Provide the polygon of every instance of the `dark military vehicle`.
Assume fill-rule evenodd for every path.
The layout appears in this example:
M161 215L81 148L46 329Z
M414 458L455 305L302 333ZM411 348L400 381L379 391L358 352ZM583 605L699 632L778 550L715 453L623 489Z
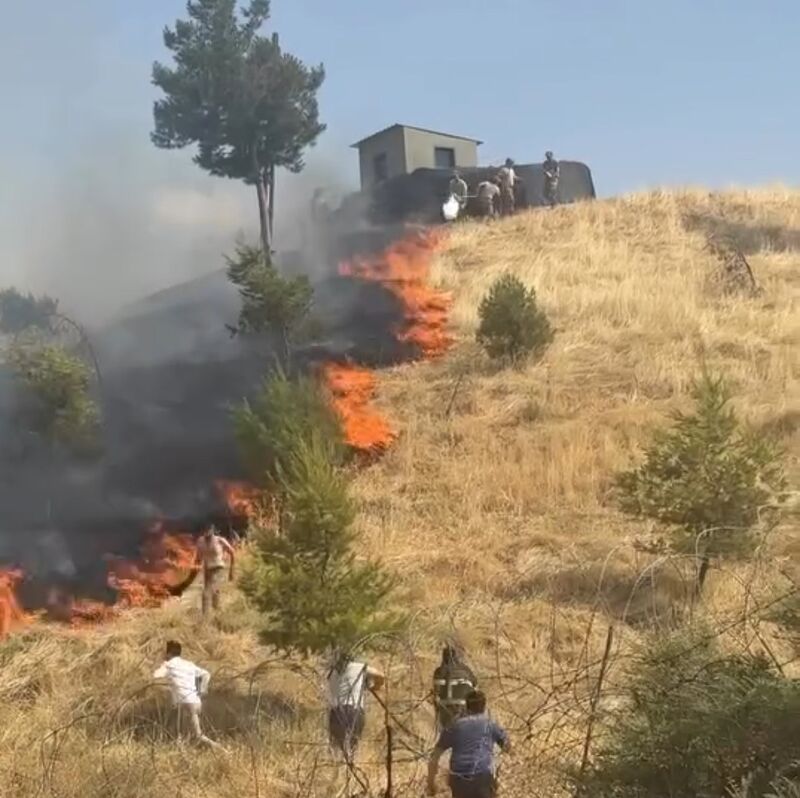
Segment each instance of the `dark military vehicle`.
M451 169L421 168L409 174L398 175L380 183L369 190L346 197L338 211L332 215L340 220L362 218L376 225L408 222L430 224L442 221L442 206L449 196L449 183L453 173ZM558 199L561 204L596 198L595 189L590 170L585 164L573 161L560 161L560 179L558 189ZM543 164L522 164L514 167L518 179L516 202L517 208L545 206ZM474 197L479 183L493 177L498 172L496 167L459 168L460 174L467 184L470 197ZM474 199L467 203L466 214L475 213Z

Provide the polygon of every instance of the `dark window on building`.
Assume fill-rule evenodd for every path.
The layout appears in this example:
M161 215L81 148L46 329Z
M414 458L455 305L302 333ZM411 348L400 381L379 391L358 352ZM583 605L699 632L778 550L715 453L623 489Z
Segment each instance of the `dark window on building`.
M382 153L374 157L373 164L374 177L376 182L380 182L386 180L388 177L388 161L386 153Z
M456 164L455 159L455 152L453 148L434 147L434 156L435 166L438 168L454 168Z

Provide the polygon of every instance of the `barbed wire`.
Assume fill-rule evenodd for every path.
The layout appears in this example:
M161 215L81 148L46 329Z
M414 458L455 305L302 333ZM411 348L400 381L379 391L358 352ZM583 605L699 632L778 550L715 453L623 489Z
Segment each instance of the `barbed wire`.
M418 795L424 783L425 765L436 739L432 695L424 664L417 652L425 647L425 616L418 616L404 635L364 641L381 650L389 691L373 696L373 704L385 714L380 731L376 730L377 712L371 714L372 731L361 739L362 755L352 762L338 754L322 736L326 723L323 669L319 664L298 662L284 657L268 657L248 667L216 673L204 720L208 733L234 745L237 767L246 759L252 795L274 794L276 784L286 796L309 798L326 795L387 796L387 761L392 765L392 796ZM462 614L473 619L482 613L491 629L492 666L482 668L481 680L495 714L517 743L514 758L503 758L504 791L513 793L516 782L524 781L527 795L553 795L557 785L566 792L575 767L606 739L607 731L599 726L589 733L600 707L615 707L628 699L622 674L642 661L642 649L628 642L628 616L638 591L647 583L656 592L655 574L665 568L682 568L692 557L663 554L636 573L622 611L615 618L602 593L614 552L604 559L587 619L569 660L561 661L556 629L561 615L573 609L550 600L548 662L522 668L523 653L514 649L515 641L504 616L516 604L511 598L457 603L443 614L454 630ZM133 739L147 747L149 766L139 777L163 788L186 790L189 781L194 795L219 795L219 791L191 776L194 753L179 773L163 766L163 759L176 751L181 758L189 750L171 745L166 706L155 685L139 681L149 659L144 652L131 663L125 675L139 684L113 703L91 696L71 708L68 720L46 733L39 742L39 773L14 777L29 785L32 796L59 796L65 793L58 786L70 738L97 739L102 780L114 784L117 747ZM742 593L742 604L716 615L709 606L704 621L710 628L695 635L691 643L662 658L664 666L690 655L700 647L740 630L745 651L758 645L781 671L797 660L796 654L785 661L777 656L757 626L773 609L799 595L800 588L785 572L779 571L790 587L759 597L769 576L763 549L744 574L727 570ZM301 695L314 696L317 711L283 698L281 712L265 686L286 676L299 681ZM214 772L234 795L239 783L229 767ZM111 645L109 640L85 658L87 664ZM502 644L510 647L511 655L501 656ZM542 781L541 789L532 784L532 774ZM599 644L603 637L608 642L605 652ZM679 689L678 683L665 686L665 690ZM390 744L389 759L382 753Z

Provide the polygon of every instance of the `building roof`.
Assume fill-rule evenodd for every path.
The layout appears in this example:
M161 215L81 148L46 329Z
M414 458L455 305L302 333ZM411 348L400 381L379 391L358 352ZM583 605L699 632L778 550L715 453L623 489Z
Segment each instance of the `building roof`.
M360 147L363 143L378 136L382 135L396 128L405 128L435 135L444 136L450 138L460 139L473 142L479 145L484 143L474 138L442 132L414 126L395 123L352 144L351 147L356 148Z

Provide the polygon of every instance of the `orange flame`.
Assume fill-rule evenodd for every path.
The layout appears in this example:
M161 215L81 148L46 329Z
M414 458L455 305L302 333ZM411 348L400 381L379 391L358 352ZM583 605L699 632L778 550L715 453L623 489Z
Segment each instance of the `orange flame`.
M445 353L453 343L453 338L447 331L448 314L452 300L449 294L432 289L429 284L433 259L444 235L436 230L410 236L390 246L377 256L368 258L357 258L353 261L340 264L339 274L382 284L402 303L404 319L402 323L393 330L399 341L416 345L424 358L436 357Z
M396 436L386 420L377 412L369 408L369 403L375 392L376 382L374 374L368 370L352 366L329 363L322 366L322 374L332 394L332 401L334 408L341 417L346 441L349 445L363 452L380 452L391 444Z
M222 480L216 480L215 487L224 501L231 516L235 518L251 519L257 516L261 509L261 492L254 486L246 482Z
M119 593L114 607L88 599L77 599L54 587L47 601L47 614L75 625L105 621L115 616L124 607L157 607L167 598L180 592L195 572L195 544L191 535L168 529L162 521L149 528L138 560L108 556L108 584ZM340 274L384 285L402 303L403 320L393 331L399 341L415 345L423 358L441 356L454 342L446 330L451 297L429 287L431 263L442 234L430 232L409 237L392 245L375 257L358 259L340 265ZM380 453L393 442L396 435L386 420L369 406L376 389L375 375L370 370L354 366L328 363L321 370L333 397L333 405L342 418L347 442L362 453ZM23 611L15 591L23 576L21 571L0 569L0 638L26 623L33 617ZM232 516L252 518L264 511L258 490L245 483L220 481L215 484L225 501Z
M0 639L26 623L28 618L21 608L16 595L16 589L23 576L21 571L14 569L0 570Z
M410 236L390 246L376 256L358 258L339 265L339 275L380 283L399 300L403 309L403 320L393 331L399 342L416 345L422 357L431 358L444 354L454 341L446 329L451 299L448 294L434 290L429 285L432 261L443 234L429 231ZM346 443L362 452L380 452L391 444L396 437L389 424L380 414L368 407L375 392L376 382L373 373L367 369L330 363L323 367L322 374L333 396L333 405L343 420Z
M192 536L184 533L168 531L163 522L156 522L149 529L141 550L141 556L136 562L114 557L109 557L109 585L119 592L117 606L128 607L149 607L158 606L171 595L175 595L193 570L196 549Z

